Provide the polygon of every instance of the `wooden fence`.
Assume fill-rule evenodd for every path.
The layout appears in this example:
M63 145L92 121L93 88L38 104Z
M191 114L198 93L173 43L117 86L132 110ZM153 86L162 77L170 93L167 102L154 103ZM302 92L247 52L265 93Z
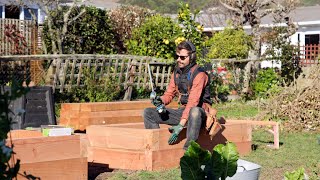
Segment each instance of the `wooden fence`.
M121 55L104 55L82 54L70 54L68 55L32 55L0 56L0 84L2 81L6 82L10 77L17 78L29 78L37 85L47 85L52 86L54 91L58 91L63 92L75 87L83 87L85 84L85 79L88 78L88 75L94 78L111 78L117 82L115 83L122 85L126 92L125 99L131 99L132 87L152 89L148 70L149 65L151 70L154 87L161 89L165 89L169 83L170 77L173 71L173 64L168 64L164 63L164 59L155 58L143 56ZM244 73L243 64L252 61L261 61L262 59L255 60L243 59L245 60L227 59L223 59L221 60L215 59L210 62L213 63L222 63L230 64L233 68L227 76L232 76L235 84L241 88L243 83L240 75ZM10 67L17 67L17 73L4 65L10 64ZM86 74L88 69L90 70L90 74Z
M299 46L299 53L298 58L299 56L299 64L302 66L309 66L314 64L318 64L319 62L319 58L320 52L319 54L320 48L320 44L309 44L311 45Z
M35 52L37 48L37 43L38 33L37 29L35 25L32 21L28 20L10 19L0 19L0 55L10 55L14 54L14 51L16 51L14 44L14 43L10 42L9 38L5 35L5 26L8 25L15 25L17 30L22 37L24 37L27 44L27 48L24 48L21 54L27 55L30 54L35 54Z
M124 87L127 91L125 100L131 98L132 87L141 88L151 88L150 78L148 72L148 65L150 64L154 86L164 90L169 82L170 76L174 67L169 64L163 63L163 59L142 56L120 55L79 55L52 55L48 56L44 55L16 56L4 56L0 57L0 71L1 69L1 64L8 61L15 62L20 61L25 63L28 62L43 62L38 64L43 64L43 68L39 73L30 75L31 80L41 77L44 80L46 74L48 74L50 63L52 66L52 73L50 77L52 80L48 85L52 86L54 90L59 90L60 92L71 89L73 87L84 87L85 75L86 70L89 69L92 76L96 78L106 78L111 77ZM1 76L6 76L2 71Z

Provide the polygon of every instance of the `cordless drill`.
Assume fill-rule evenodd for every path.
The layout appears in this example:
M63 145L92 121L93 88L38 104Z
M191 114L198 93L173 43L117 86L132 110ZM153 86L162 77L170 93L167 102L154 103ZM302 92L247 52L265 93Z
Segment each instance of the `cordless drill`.
M149 63L148 65L148 72L150 80L152 91L150 94L150 97L152 104L156 106L156 110L157 110L159 114L165 113L166 111L165 106L162 101L160 97L161 96L157 96L156 93L154 89L154 85L152 79L151 68Z
M150 95L150 98L152 102L156 107L156 111L157 110L159 114L165 113L166 111L165 105L163 103L160 97L161 96L157 96L155 91L152 91Z

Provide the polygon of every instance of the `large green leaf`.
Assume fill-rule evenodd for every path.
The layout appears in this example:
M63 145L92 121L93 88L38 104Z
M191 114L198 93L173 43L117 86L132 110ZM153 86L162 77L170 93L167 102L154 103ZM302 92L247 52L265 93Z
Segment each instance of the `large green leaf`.
M214 175L218 175L219 170L220 169L221 171L221 178L222 180L226 179L227 176L231 177L236 173L237 167L237 161L239 157L239 153L238 152L235 144L231 142L227 142L226 145L217 145L213 150L212 163L213 161L213 171ZM218 168L219 168L219 169L215 169Z
M217 147L216 145L212 154L212 157L210 161L210 164L207 165L205 169L206 174L208 174L211 178L209 179L218 179L222 176L224 167L225 165L224 160L221 154L222 154L224 145L222 144L218 144Z
M187 156L192 157L198 159L200 165L202 165L206 162L210 160L211 156L211 153L207 150L202 149L200 146L200 145L193 141L191 141L190 145L186 152L185 152L184 156Z
M212 154L208 151L201 148L200 145L193 141L192 140L191 144L180 161L181 173L181 178L184 180L201 180L205 178L205 173L201 168L202 165L206 165L210 159Z
M180 161L181 171L181 178L184 180L203 180L205 176L205 174L204 172L198 164L196 159L188 156L183 156Z
M300 168L296 170L291 172L285 172L285 175L284 179L287 180L303 180L304 178L304 168Z

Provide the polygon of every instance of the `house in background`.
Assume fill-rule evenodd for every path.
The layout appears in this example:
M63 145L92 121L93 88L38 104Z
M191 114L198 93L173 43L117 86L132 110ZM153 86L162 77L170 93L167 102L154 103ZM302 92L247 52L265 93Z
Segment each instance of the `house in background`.
M29 1L25 1L25 2L24 6L20 6L19 3L13 3L16 1L12 0L1 0L0 5L0 19L10 19L29 20L33 20L33 18L29 10L33 12L33 14L37 17L37 21L38 25L43 23L45 19L45 15L46 15L36 3L32 3ZM117 3L117 0L108 0L110 1L102 0L88 0L84 2L83 1L83 5L92 6L103 9L112 9L120 6L121 4ZM62 4L68 5L74 1L72 0L65 0Z
M10 29L14 25L16 30L19 32L22 37L24 37L27 45L26 48L23 48L23 52L19 52L18 54L36 54L41 47L41 41L39 27L44 21L45 17L45 14L39 7L36 3L32 3L28 0L26 0L24 5L22 5L17 2L13 0L0 0L0 42L1 40L0 47L0 55L8 55L17 54L17 49L10 39L5 35L5 31L8 30L6 26L11 24Z
M42 24L44 22L45 14L38 6L37 4L27 3L26 2L25 6L20 6L18 3L16 4L13 2L9 0L1 0L0 5L0 18L3 19L9 19L28 20L33 20L33 17L29 11L29 10L33 12L33 14L37 17L36 21L38 24ZM28 2L30 1L25 1Z
M290 39L291 44L298 46L300 49L300 62L304 64L313 64L318 63L317 58L319 57L320 43L320 6L311 6L309 7L299 7L294 10L288 15L298 27L296 33L291 36ZM204 32L210 35L213 32L219 31L223 30L226 26L225 22L227 19L226 15L216 14L212 15L204 13L198 17L197 21L204 25ZM278 24L274 24L273 19L270 15L263 18L262 19L261 27L267 28L271 28L275 26L286 26L286 23ZM244 26L244 30L249 33L251 32L251 26ZM266 50L266 46L264 44L262 47L262 53Z

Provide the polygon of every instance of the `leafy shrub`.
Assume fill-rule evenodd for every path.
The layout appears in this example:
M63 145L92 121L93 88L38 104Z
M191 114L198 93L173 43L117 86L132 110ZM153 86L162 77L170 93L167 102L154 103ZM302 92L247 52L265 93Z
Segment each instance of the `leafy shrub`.
M291 43L285 36L282 36L289 30L285 27L276 27L271 30L273 31L268 33L268 37L265 44L268 44L266 51L264 55L265 56L269 59L273 60L277 60L281 62L281 76L286 85L288 85L294 81L294 79L298 78L299 74L302 72L300 67L299 66L299 58L297 54L298 54L299 49L293 45Z
M224 73L220 73L216 70L212 70L209 74L210 80L210 88L211 94L212 96L214 101L218 103L218 102L226 100L226 96L228 95L230 91L229 86L224 83Z
M88 68L84 70L84 74L85 78L83 87L76 87L72 88L68 91L60 93L58 92L54 93L55 103L56 101L55 112L56 116L60 117L60 108L61 110L60 103L68 103L91 102L108 102L116 100L120 98L122 92L119 84L116 78L110 77L98 78L96 74L96 69L90 69Z
M121 7L114 9L109 12L109 16L110 16L112 22L112 26L116 36L118 37L117 40L117 45L120 49L120 53L122 52L126 52L126 48L124 43L125 41L131 39L132 29L139 27L144 22L146 18L154 14L150 10L135 6L121 6Z
M257 95L259 97L266 98L268 97L270 93L275 92L277 91L279 82L278 74L276 73L274 69L270 68L268 69L264 69L259 71L257 75L256 80L253 84L253 87L252 85L255 95Z
M175 39L182 35L182 31L178 24L174 22L171 18L158 15L156 15L149 18L139 27L134 29L132 33L132 36L130 40L126 42L128 51L128 54L138 55L149 56L164 58L169 59L173 59L175 51Z
M225 28L224 30L217 33L211 38L208 41L209 50L208 55L207 53L208 58L217 59L227 59L231 58L242 59L246 58L248 55L249 50L251 46L252 40L251 42L251 37L245 33L243 29L235 29L229 26L230 27Z
M100 77L102 78L97 77L97 72L95 68L86 68L84 71L85 80L84 83L84 87L74 88L74 90L78 97L80 102L108 102L117 99L120 93L120 87L114 77L106 77L108 78Z
M73 53L82 54L109 54L115 52L117 48L116 45L116 39L115 39L110 19L106 11L98 8L93 7L81 6L82 7L77 7L71 12L70 19L75 18L84 7L86 12L80 16L77 20L73 21L69 24L67 28L67 32L65 36L61 37L63 49L62 53L67 54ZM53 33L58 33L62 31L63 23L63 13L68 10L67 6L62 8L51 11L50 15L53 20L53 29L57 31ZM57 36L51 37L48 26L47 20L44 24L43 35L44 41L47 47L48 53L52 53L51 39Z

